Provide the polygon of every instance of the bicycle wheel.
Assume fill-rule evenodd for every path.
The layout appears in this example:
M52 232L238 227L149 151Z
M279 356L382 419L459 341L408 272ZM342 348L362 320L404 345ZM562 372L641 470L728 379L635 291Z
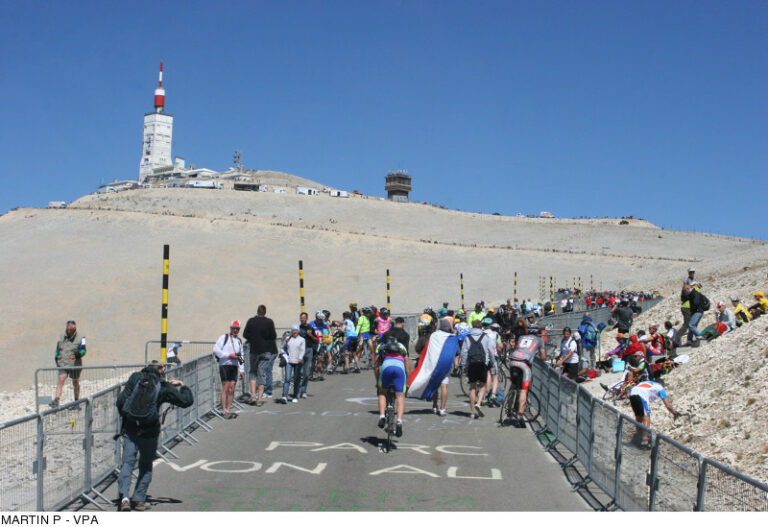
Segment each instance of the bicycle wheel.
M460 376L459 375L460 387L461 391L464 396L468 396L469 390L469 385L468 378L467 374L466 374L462 372Z
M511 389L507 394L501 406L500 413L499 423L503 425L505 421L515 418L517 410L517 401L519 390L515 389Z
M506 387L507 377L506 379L506 374L503 367L502 366L500 362L497 367L498 380L499 384L504 386L505 387Z
M540 403L538 398L534 392L528 391L528 393L524 415L527 421L531 422L536 420L540 413Z

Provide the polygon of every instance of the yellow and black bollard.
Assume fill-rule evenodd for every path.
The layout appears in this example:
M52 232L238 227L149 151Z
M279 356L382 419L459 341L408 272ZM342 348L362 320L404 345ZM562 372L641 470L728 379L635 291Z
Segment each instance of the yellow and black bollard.
M169 265L169 245L165 243L163 250L163 278L162 282L163 290L162 296L161 325L161 358L162 362L166 363L167 341L167 328L168 306Z
M463 310L465 309L464 296L464 290L463 273L461 273L460 276L460 281L461 301L461 309Z
M514 272L514 291L513 298L515 305L518 301L517 290L517 272Z
M386 276L387 298L387 308L391 313L391 308L390 287L390 271L388 268L386 271Z
M300 309L301 309L300 313L305 313L305 301L304 284L303 265L303 261L299 260L298 264L299 268L299 277L300 299Z

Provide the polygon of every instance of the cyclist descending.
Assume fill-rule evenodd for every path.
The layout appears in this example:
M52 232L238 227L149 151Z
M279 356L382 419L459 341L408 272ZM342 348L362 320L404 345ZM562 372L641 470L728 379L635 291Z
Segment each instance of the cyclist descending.
M408 350L393 337L387 337L377 348L377 354L376 363L374 367L378 381L377 385L379 417L377 425L380 429L385 427L386 392L390 385L394 387L396 395L396 429L395 436L402 437L402 420L405 408L405 396L406 380L410 374L410 364L408 360Z
M511 388L520 390L520 396L518 402L518 413L517 420L515 424L516 428L525 428L525 424L523 416L526 404L528 391L531 385L532 377L532 366L534 358L538 354L541 360L546 360L546 353L544 343L539 334L541 328L537 325L529 325L527 328L528 334L518 338L516 347L511 355L509 364Z
M371 337L371 325L369 316L371 315L371 307L364 307L357 323L356 332L358 336L359 344L358 349L355 355L355 363L356 365L354 373L360 373L360 359L365 348L372 356L373 352Z

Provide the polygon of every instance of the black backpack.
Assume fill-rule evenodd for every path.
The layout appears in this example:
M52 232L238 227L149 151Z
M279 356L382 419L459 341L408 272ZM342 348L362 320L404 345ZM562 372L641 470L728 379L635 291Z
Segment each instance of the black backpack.
M707 297L700 293L702 298L702 302L701 303L702 309L704 312L708 311L711 307L710 301Z
M122 410L124 418L129 419L136 423L138 427L148 427L155 424L159 421L158 401L161 385L160 380L155 375L142 371L131 393L123 405Z
M486 356L485 349L482 343L483 339L487 336L483 333L478 340L473 339L471 335L467 335L467 338L471 344L468 350L468 364L485 364L486 360Z

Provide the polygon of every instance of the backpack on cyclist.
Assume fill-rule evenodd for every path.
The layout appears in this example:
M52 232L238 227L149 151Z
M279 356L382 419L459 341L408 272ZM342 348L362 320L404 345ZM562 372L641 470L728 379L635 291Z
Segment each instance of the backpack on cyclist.
M470 344L468 351L468 364L486 364L486 356L485 349L481 341L487 336L483 333L476 341L471 335L467 335L467 339L469 340Z
M123 417L134 421L139 428L152 426L159 421L158 402L161 385L160 381L157 375L142 371L131 393L126 400L122 407Z

